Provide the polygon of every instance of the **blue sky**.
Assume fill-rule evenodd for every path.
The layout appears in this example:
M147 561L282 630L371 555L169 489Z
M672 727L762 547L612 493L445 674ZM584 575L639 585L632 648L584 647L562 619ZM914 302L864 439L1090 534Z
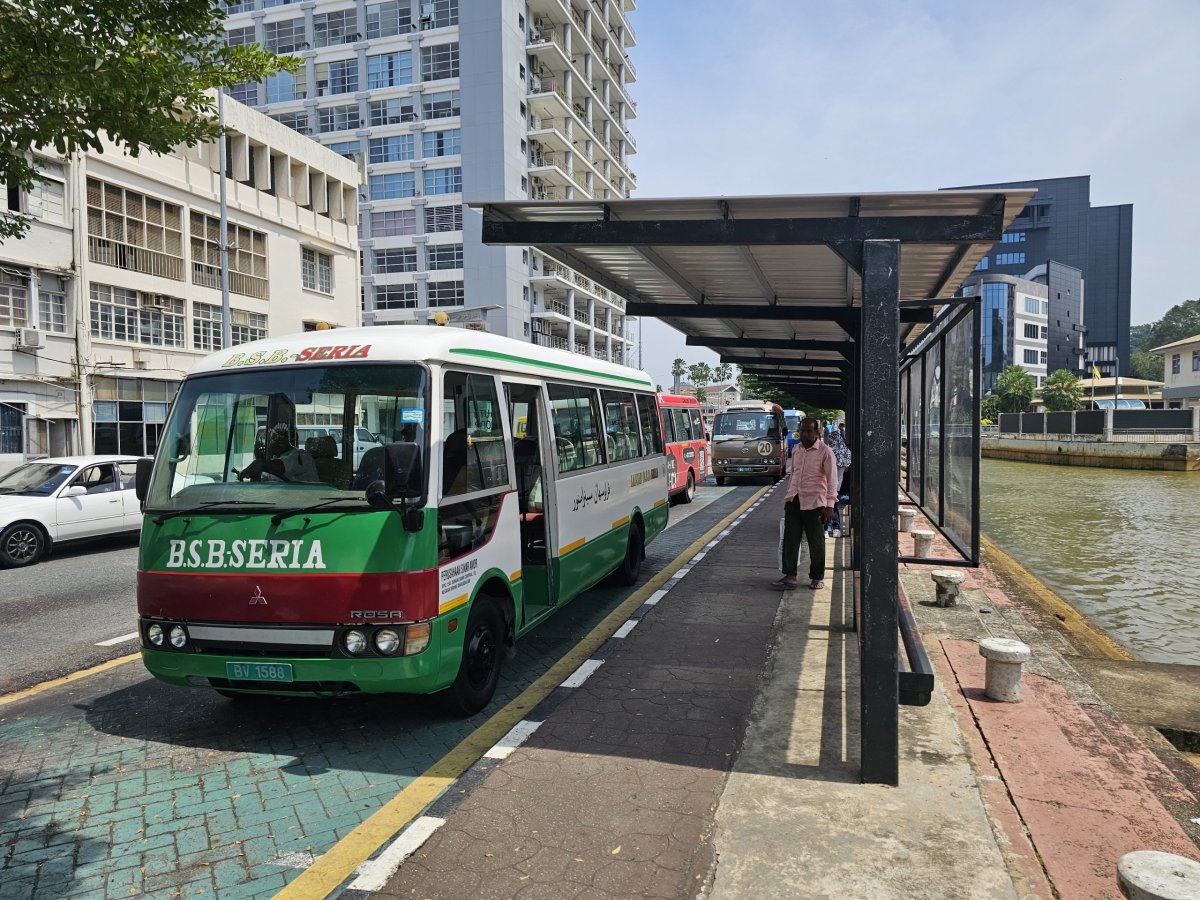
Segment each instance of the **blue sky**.
M638 43L630 53L639 77L631 89L639 111L631 127L640 151L631 160L638 177L637 197L931 190L951 185L1090 174L1093 205L1134 203L1132 323L1152 322L1179 301L1200 296L1194 260L1200 231L1200 4L1191 0L992 2L815 2L796 0L642 0L630 18ZM653 320L645 320L643 367L667 387L671 359L716 361L706 350L684 347L681 335Z

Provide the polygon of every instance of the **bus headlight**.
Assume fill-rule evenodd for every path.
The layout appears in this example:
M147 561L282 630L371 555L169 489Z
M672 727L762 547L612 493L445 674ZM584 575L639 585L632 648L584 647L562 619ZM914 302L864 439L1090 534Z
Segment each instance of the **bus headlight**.
M169 629L168 637L170 644L177 649L182 649L186 646L188 639L186 631L181 625L174 625Z
M344 646L347 652L353 655L361 654L367 648L367 639L363 632L356 630L352 630L345 633L343 640Z
M389 629L383 629L375 633L374 639L374 643L377 650L382 654L387 655L395 654L401 643L399 634L395 630Z
M414 655L424 651L429 645L431 630L431 622L409 624L406 629L404 655Z
M146 633L148 642L157 647L163 646L164 638L164 633L162 627L157 623L153 623L148 626Z

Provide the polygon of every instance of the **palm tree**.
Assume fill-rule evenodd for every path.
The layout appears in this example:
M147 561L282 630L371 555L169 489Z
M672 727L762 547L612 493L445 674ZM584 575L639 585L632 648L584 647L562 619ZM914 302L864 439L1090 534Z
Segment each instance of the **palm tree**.
M673 392L678 394L680 387L680 379L687 373L687 364L683 358L677 356L672 364L671 373L674 377Z

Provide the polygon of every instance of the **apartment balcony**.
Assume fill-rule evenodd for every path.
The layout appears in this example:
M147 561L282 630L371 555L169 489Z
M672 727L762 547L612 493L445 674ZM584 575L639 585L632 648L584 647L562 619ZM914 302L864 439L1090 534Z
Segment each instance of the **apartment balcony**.
M571 352L571 347L566 338L546 333L535 331L532 335L532 343L537 345Z
M567 151L575 149L572 138L569 134L569 124L571 120L565 116L554 118L545 118L538 116L531 116L527 133L531 141L536 140L552 151Z
M569 321L570 314L565 304L554 300L543 299L533 305L531 312L532 318L564 323Z
M564 153L543 152L537 153L530 152L529 169L531 186L548 189L565 191L572 190L582 194L586 194L581 184L581 179L577 178L575 169Z

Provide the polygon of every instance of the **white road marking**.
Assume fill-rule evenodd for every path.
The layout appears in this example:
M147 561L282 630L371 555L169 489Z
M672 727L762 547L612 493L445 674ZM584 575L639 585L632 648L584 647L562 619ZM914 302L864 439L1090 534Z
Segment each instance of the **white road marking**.
M139 637L139 632L135 632L124 635L99 642L94 646L105 647L112 646L132 640L133 640Z
M625 622L613 635L614 638L625 638L636 626L639 620L635 619L630 619Z
M561 687L572 688L576 688L582 685L592 673L594 673L603 663L603 659L589 659L582 664L562 683Z
M396 838L379 857L364 863L358 867L358 876L350 885L350 889L368 892L380 891L406 858L419 848L446 820L431 816L422 816L417 819Z
M541 721L521 720L509 732L484 754L484 758L499 760L505 759L531 736L540 725Z
M655 606L668 592L669 590L661 589L654 592L646 601L644 605L649 606Z

